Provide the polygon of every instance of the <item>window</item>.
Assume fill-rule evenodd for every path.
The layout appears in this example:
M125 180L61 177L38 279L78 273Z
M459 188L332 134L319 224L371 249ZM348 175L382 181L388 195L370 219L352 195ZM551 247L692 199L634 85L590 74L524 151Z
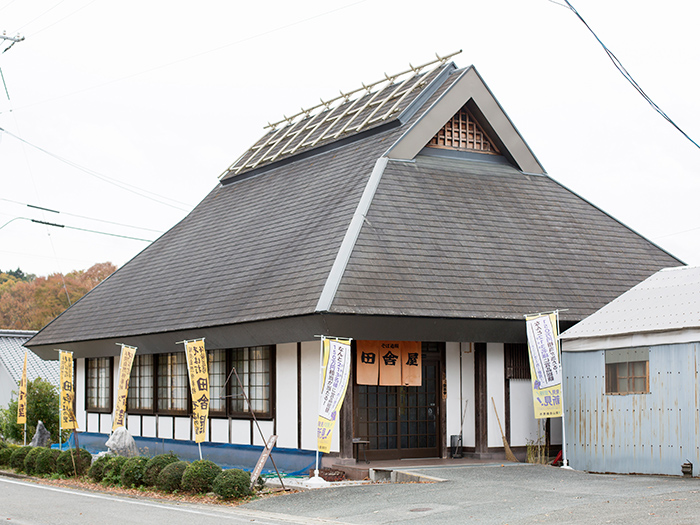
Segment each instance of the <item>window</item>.
M634 348L632 349L606 350L605 355L606 394L640 394L649 393L649 348Z
M531 380L529 359L529 351L526 343L504 343L504 349L505 369L506 379L524 379Z
M88 411L105 412L110 412L112 408L112 357L104 357L102 358L87 359L86 364L87 372L86 376L87 380L86 391L86 408Z
M226 392L224 388L227 377L226 376L227 365L226 360L227 350L215 350L211 351L207 351L210 392L210 403L209 407L211 413L218 413L225 414L226 410L226 403L227 399Z
M136 412L140 411L153 412L153 407L154 391L153 387L154 367L154 355L142 355L136 354L134 360L130 376L128 399L128 410Z
M271 388L272 346L258 346L254 347L240 348L231 350L232 360L232 366L235 367L245 392L256 415L262 417L272 417L272 409L271 405L272 393ZM235 375L231 380L231 414L244 416L249 414L249 409Z
M188 394L189 390L185 352L160 354L159 353L157 361L157 394L158 400L157 405L158 411L163 413L174 412L186 413L189 408L189 398Z

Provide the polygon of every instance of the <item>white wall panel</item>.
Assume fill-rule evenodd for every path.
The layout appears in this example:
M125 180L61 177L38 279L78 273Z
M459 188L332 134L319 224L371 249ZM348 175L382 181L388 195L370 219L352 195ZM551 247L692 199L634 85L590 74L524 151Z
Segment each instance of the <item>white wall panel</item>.
M495 402L503 431L505 433L505 405L504 401L505 397L504 372L504 343L487 343L487 392L488 414L488 447L502 447L503 443L498 423L494 409L494 402Z
M99 423L99 414L95 413L88 413L87 416L87 432L91 432L98 433L100 432Z
M141 416L141 436L146 437L156 437L156 416Z
M543 435L544 426L539 425L538 421L534 416L534 409L532 393L531 381L523 379L510 379L510 394L511 440L509 444L512 446L525 446L528 440L535 442L538 438L538 434Z
M193 430L191 435L190 431L191 419L188 417L174 417L174 439L183 440L190 440L194 435Z
M141 436L141 417L137 415L128 415L126 422L126 427L129 432L132 436Z
M320 341L302 342L302 411L301 415L302 421L302 449L315 450L317 438L317 422L319 390L319 375L320 345ZM330 451L338 451L337 444L335 450L332 443Z
M99 432L102 433L110 434L112 429L112 414L106 414L102 413L104 414L99 414L100 418L99 426L100 428Z
M229 433L229 424L228 419L224 418L213 418L210 420L211 430L211 441L214 442L224 443L228 443Z
M251 422L248 420L243 420L231 419L231 443L236 444L240 444L247 445L251 444L250 441L250 434Z
M460 392L461 388L460 379L460 343L446 343L445 363L446 383L447 387L446 410L446 427L445 446L450 447L450 436L459 434L460 430Z
M297 448L298 395L297 397L297 343L276 345L276 388L275 415L277 422L277 446L291 448Z
M74 381L76 414L76 419L79 431L86 431L87 427L87 414L85 410L85 358L78 358L76 361L76 369Z
M158 416L157 429L158 434L157 436L158 438L173 439L173 416Z
M263 421L259 420L258 423L266 441L274 432L274 421ZM260 445L264 447L265 443L261 437L257 427L254 426L253 433L253 445Z

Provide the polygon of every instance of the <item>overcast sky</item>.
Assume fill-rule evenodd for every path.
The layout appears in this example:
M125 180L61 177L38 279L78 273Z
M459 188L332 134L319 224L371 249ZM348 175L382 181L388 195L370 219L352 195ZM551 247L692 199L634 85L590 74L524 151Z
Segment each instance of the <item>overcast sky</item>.
M218 183L218 176L264 133L264 124L364 84L462 48L454 60L459 67L475 66L550 176L690 265L700 265L700 150L657 114L621 76L592 35L570 10L550 0L513 0L420 2L379 0L270 1L262 2L214 1L0 0L0 32L26 37L0 56L6 89L0 91L0 147L0 270L17 269L40 275L89 268L93 263L109 261L121 266L147 246L148 242L32 223L31 219L152 241L182 218ZM695 1L571 0L575 7L653 100L695 141L700 143L700 30L700 3ZM57 210L59 214L28 208L26 204Z

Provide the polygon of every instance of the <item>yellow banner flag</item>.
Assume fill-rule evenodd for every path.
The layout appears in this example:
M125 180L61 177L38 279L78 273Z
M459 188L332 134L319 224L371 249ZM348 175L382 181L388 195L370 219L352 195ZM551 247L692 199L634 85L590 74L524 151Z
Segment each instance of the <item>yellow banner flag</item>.
M134 358L137 348L125 345L122 345L121 351L119 371L119 376L112 431L119 427L125 426L126 413L130 374Z
M562 374L558 341L557 324L557 317L555 313L526 317L527 333L535 418L539 419L562 416L561 390Z
M193 418L195 434L195 443L201 443L205 439L210 400L208 366L203 338L199 340L186 341L186 353L192 398L193 412Z
M61 386L60 390L61 424L61 429L75 429L77 426L73 409L74 397L73 374L73 357L71 352L60 351L60 380Z
M323 374L317 433L317 444L319 452L330 453L332 434L338 414L342 405L346 391L350 373L351 361L350 341L323 339Z
M27 352L25 349L24 363L22 376L19 389L18 405L17 420L17 424L26 424L27 406Z

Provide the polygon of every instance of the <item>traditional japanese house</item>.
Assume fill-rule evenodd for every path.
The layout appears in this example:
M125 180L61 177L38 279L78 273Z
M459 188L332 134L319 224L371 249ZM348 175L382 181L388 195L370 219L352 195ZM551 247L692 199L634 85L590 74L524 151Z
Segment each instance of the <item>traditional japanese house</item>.
M569 327L660 268L679 264L678 260L550 178L474 67L458 68L448 56L351 91L275 123L221 175L219 184L188 216L42 330L27 344L46 359L56 358L54 348L70 349L77 359L77 415L81 431L106 434L110 431L119 342L138 347L129 391L127 428L136 436L191 441L192 431L184 355L179 340L205 337L212 393L208 441L248 446L263 444L236 383L227 379L235 366L265 435L278 435L277 446L293 450L315 450L319 379L319 335L349 337L362 365L362 352L386 343L388 350L409 343L420 347L421 373L413 387L377 378L360 384L353 374L333 440L332 461L348 460L360 454L352 439L367 441L366 458L449 457L454 437L463 434L464 453L479 456L504 454L492 397L512 448L519 451L538 434L529 389L524 314L562 308L562 326ZM557 420L552 426L552 443L561 442Z
M700 474L700 433L698 426L700 395L698 381L700 347L700 267L675 267L659 271L562 334L567 455L574 469L602 472L680 475L685 473Z

